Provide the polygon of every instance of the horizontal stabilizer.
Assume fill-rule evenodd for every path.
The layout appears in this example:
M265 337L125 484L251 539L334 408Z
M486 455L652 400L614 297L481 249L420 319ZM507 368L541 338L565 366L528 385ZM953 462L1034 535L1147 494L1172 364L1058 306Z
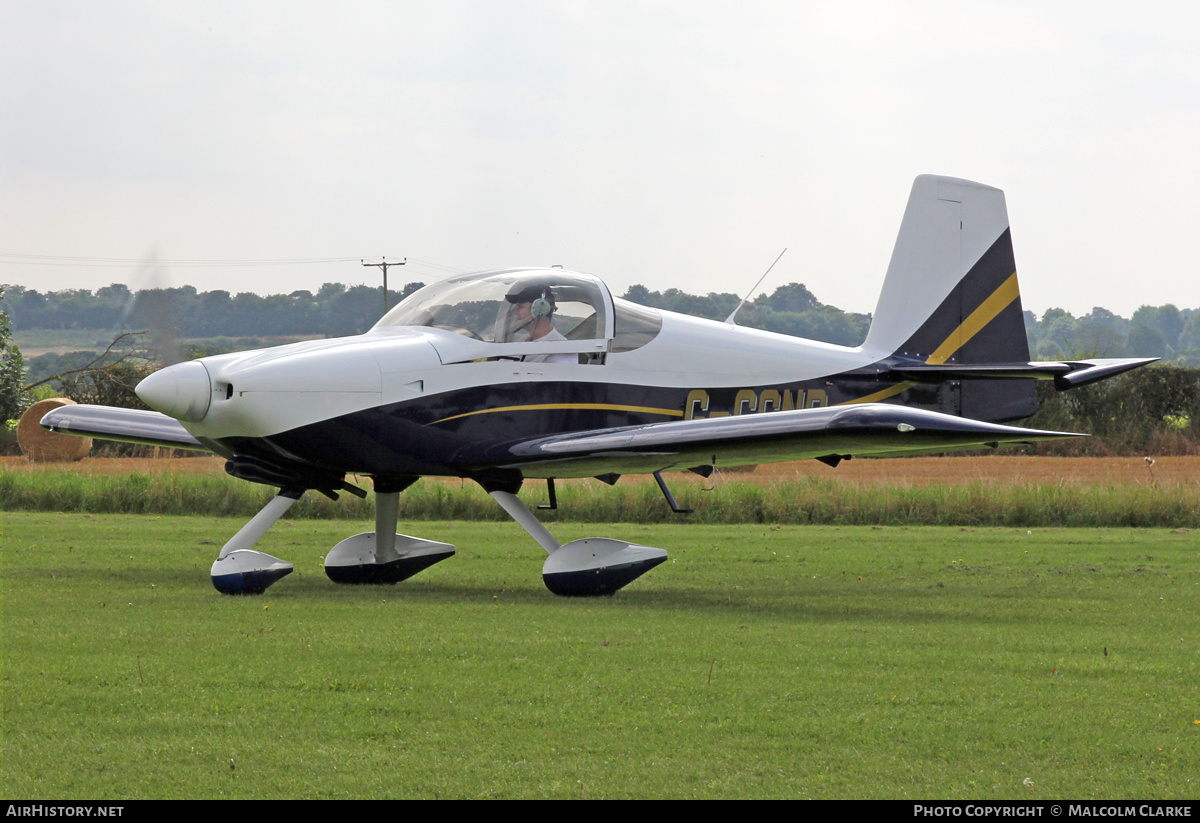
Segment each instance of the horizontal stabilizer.
M176 420L158 412L94 405L78 404L58 408L45 415L40 422L44 428L58 433L162 447L209 451Z
M897 362L891 365L890 373L901 379L915 379L921 382L939 382L947 380L1016 378L1053 379L1058 390L1071 389L1107 378L1153 362L1160 358L1118 358L1069 361L1037 361L1010 363L983 363L975 364L953 363L934 364Z

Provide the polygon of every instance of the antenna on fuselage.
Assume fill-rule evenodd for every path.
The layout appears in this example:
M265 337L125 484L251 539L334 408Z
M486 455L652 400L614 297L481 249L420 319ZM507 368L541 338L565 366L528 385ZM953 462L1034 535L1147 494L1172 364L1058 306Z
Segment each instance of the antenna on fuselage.
M773 268L774 266L788 249L785 247L752 288L728 317L725 322L729 324L733 324L735 316L742 306L747 302L749 298Z

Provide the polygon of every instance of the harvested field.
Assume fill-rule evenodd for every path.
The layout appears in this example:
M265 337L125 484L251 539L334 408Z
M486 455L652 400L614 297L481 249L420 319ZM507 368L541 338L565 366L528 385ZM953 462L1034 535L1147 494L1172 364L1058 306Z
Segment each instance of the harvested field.
M131 472L154 474L201 474L224 475L224 459L219 457L157 458L87 458L75 464L56 463L36 464L21 456L0 456L0 467L11 470L37 472L41 471L54 472L69 468L73 472L86 475L104 475Z
M731 481L764 483L813 477L857 484L906 485L951 485L976 482L1087 485L1097 483L1144 484L1156 481L1185 483L1200 480L1200 456L1158 457L1151 467L1142 457L1043 457L990 455L979 457L932 457L852 460L843 462L835 469L813 460L759 466L754 472L724 474ZM191 457L187 458L89 458L71 465L71 471L83 474L113 474L126 472L224 475L224 459L216 457ZM61 471L65 464L33 464L21 457L2 457L0 465L10 470Z
M1061 483L1065 484L1179 482L1200 481L1200 456L1156 457L1152 466L1143 457L1078 457L984 456L979 457L935 457L849 460L832 469L816 461L764 465L745 477L763 481L801 478L813 476L863 484L948 485L983 481L995 483Z

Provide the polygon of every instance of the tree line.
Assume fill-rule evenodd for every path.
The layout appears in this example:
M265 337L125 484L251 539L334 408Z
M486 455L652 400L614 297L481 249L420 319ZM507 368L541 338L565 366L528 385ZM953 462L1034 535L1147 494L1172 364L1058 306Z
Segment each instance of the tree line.
M21 286L8 286L5 303L14 329L128 329L172 327L184 338L323 335L340 336L364 332L379 319L384 305L380 288L326 283L315 293L306 290L263 296L247 292L234 295L222 290L200 292L192 286L131 292L125 285L116 284L95 290L71 289L44 293ZM848 313L819 302L803 284L791 283L746 304L738 314L739 324L850 346L856 345L864 339L871 315ZM688 294L675 288L659 292L634 284L623 296L631 302L723 321L741 300L733 293ZM389 291L388 305L393 306L425 284L414 281L398 291Z
M1096 307L1088 314L1077 318L1061 308L1048 309L1040 318L1027 311L1025 317L1031 352L1036 359L1052 360L1083 356L1100 357L1142 356L1157 357L1181 365L1200 367L1200 309L1178 309L1173 303L1160 306L1140 306L1128 320L1104 308Z
M14 330L41 329L132 329L173 327L182 338L318 335L341 336L361 333L375 323L383 313L383 300L380 288L326 283L315 294L306 290L263 296L246 291L233 295L223 290L200 292L193 286L132 291L120 283L94 290L72 289L42 293L22 286L6 286L5 306ZM414 281L398 291L388 290L390 307L425 285Z
M172 327L184 338L347 335L365 332L382 314L383 302L380 288L327 283L314 293L307 290L264 296L248 292L234 294L221 290L200 292L193 286L132 292L125 285L115 284L91 291L79 288L43 293L23 286L7 286L4 305L13 329L130 329ZM1155 356L1181 365L1200 366L1200 310L1165 306L1142 306L1127 319L1099 306L1080 318L1061 308L1051 308L1040 317L1026 310L1025 319L1031 354L1038 360L1081 357ZM736 318L741 325L848 346L858 345L865 339L872 315L845 311L820 302L804 284L790 283L747 302ZM655 292L642 285L632 285L622 297L647 306L719 320L725 319L740 301L734 293L692 294L673 288ZM393 306L425 284L412 281L402 289L389 291L388 304Z

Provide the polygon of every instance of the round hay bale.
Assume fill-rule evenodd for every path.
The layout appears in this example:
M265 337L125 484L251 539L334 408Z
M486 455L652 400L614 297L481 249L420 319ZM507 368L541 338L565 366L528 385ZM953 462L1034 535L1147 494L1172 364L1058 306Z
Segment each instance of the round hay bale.
M17 437L22 453L34 462L68 462L79 461L88 455L92 445L92 437L80 437L51 432L41 427L40 422L43 416L55 409L74 404L69 398L50 398L36 402L22 415L17 427Z

